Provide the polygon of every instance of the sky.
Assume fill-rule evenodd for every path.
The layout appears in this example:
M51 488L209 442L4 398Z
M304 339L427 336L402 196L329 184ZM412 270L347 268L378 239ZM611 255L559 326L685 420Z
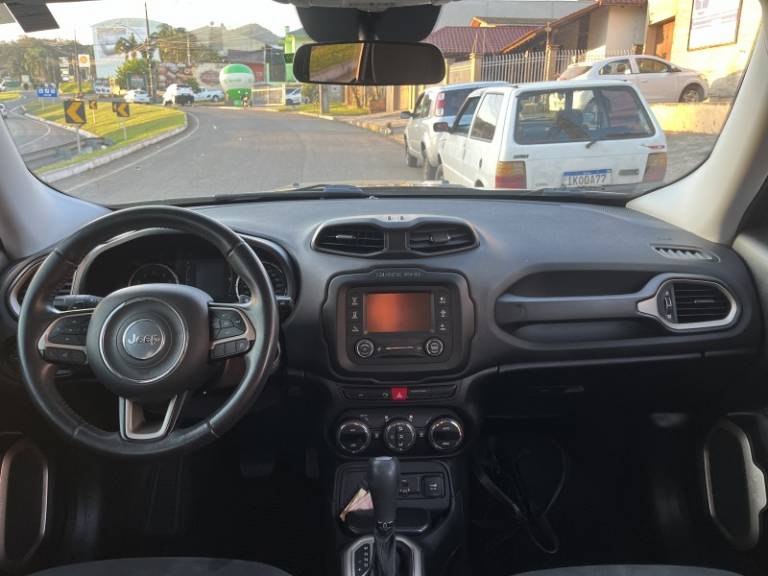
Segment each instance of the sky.
M147 0L149 19L192 30L214 22L216 26L222 23L229 29L255 22L267 28L279 36L283 35L285 26L295 29L299 27L300 23L294 7L269 0L166 0ZM49 4L50 9L60 26L58 30L29 34L29 36L44 38L63 38L72 39L76 30L78 40L88 44L92 43L91 25L102 21L120 17L144 18L144 0L101 0L94 1ZM0 24L0 41L11 41L24 34L19 24Z

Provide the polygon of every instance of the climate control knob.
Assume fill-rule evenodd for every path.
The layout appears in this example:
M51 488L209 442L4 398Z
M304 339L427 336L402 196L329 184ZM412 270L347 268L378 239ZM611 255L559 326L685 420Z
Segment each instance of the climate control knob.
M384 429L384 442L389 449L395 452L402 453L406 452L412 448L416 441L416 431L413 425L409 421L401 419L397 419L389 422Z
M340 424L337 430L336 438L338 446L343 450L351 454L356 454L365 450L369 445L371 441L371 435L369 427L363 422L359 420L349 420Z
M457 449L462 443L464 434L462 426L460 422L454 418L448 417L442 417L434 421L430 426L428 432L428 439L430 444L435 450L444 451L451 451Z

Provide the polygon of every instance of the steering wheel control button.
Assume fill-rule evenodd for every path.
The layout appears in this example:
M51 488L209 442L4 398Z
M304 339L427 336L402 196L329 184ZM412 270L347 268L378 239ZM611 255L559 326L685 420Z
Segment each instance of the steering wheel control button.
M127 354L134 359L142 361L152 359L163 351L167 340L166 333L158 322L152 319L140 319L129 324L122 334L122 344Z
M44 358L48 361L56 363L72 364L77 365L82 365L86 364L86 354L82 350L49 347L44 350Z
M211 316L211 333L214 340L218 340L240 336L246 333L247 328L241 314L233 310L213 309Z
M209 356L213 359L220 359L239 355L247 352L250 347L250 343L246 338L239 339L215 344Z
M444 344L442 340L438 338L431 338L426 341L425 346L426 353L430 356L435 357L442 355L444 348Z
M336 438L338 444L341 449L351 454L356 454L363 451L369 446L371 439L371 434L369 428L364 422L357 420L349 420L341 424L338 429Z
M387 447L391 450L398 453L402 453L406 452L412 448L416 441L416 431L413 425L409 421L398 419L388 423L384 430L384 441Z
M374 353L375 349L375 345L371 340L367 339L362 339L357 342L355 346L355 350L358 356L365 359L370 358Z
M444 417L436 420L429 426L428 437L430 445L436 450L441 451L451 451L457 449L462 443L464 434L462 426L459 421L454 418Z

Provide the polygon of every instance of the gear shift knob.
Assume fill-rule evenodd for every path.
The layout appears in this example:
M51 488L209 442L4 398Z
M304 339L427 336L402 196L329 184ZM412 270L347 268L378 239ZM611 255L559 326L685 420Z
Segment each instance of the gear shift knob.
M388 529L394 525L396 510L399 480L399 463L397 459L392 457L377 457L369 459L368 476L368 484L374 508L374 516L377 529Z

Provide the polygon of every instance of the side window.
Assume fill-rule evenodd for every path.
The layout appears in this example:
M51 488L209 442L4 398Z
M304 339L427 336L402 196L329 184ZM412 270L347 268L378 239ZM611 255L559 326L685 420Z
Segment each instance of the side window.
M623 75L631 73L631 68L629 60L616 60L606 64L600 69L599 74L602 75Z
M473 97L467 99L458 114L451 132L454 134L468 135L469 131L479 99L479 97Z
M413 115L414 117L418 117L419 111L421 107L423 101L425 97L425 93L422 93L417 99L416 103L414 107Z
M644 58L638 58L637 61L639 73L661 73L670 72L670 67L664 63L660 61L654 59Z
M498 123L501 110L501 106L504 98L502 94L494 94L492 93L485 96L477 112L476 119L471 132L470 137L489 141L493 139L496 127Z
M422 96L417 107L415 116L418 118L423 118L428 116L431 103L430 96L426 93L422 95Z

